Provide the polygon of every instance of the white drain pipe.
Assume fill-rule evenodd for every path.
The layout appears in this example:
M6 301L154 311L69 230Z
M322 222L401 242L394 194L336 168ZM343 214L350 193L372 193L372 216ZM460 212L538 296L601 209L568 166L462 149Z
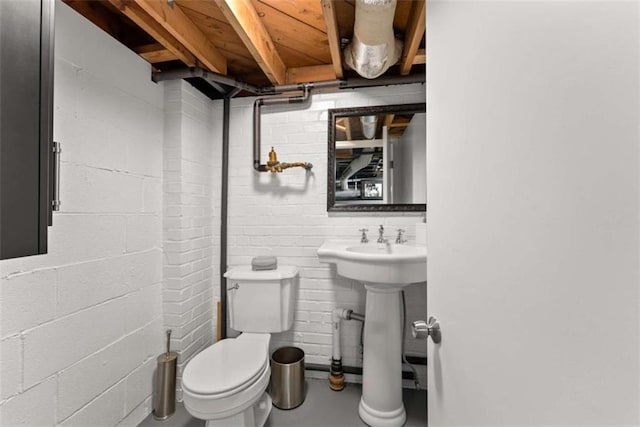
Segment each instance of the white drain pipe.
M337 308L332 311L332 358L329 379L329 387L335 391L341 391L344 387L344 374L342 366L341 348L340 344L341 330L341 320L355 320L364 322L365 318L363 314L354 313L352 309Z
M344 53L345 62L360 75L368 79L375 79L384 73L387 69L398 61L401 55L403 42L395 38L393 30L393 23L397 0L356 0L354 31L353 38L350 44L345 48Z

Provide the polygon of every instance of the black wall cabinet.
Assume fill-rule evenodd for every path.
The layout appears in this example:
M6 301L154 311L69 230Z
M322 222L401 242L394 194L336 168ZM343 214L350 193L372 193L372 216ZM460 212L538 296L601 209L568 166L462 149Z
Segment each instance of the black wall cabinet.
M51 223L53 169L50 163L52 159L53 63L54 0L0 0L0 259L47 253L47 228Z

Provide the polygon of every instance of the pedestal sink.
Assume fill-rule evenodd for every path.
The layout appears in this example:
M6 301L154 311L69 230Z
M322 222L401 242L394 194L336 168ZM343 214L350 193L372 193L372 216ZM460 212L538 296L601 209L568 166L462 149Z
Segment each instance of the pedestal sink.
M336 264L338 274L363 283L366 290L366 304L364 338L362 397L359 406L359 414L362 420L370 426L391 427L401 427L407 418L402 399L402 373L401 350L402 346L400 306L400 293L403 287L409 284L426 281L426 247L408 245L371 243L361 244L344 240L327 240L317 251L320 262Z

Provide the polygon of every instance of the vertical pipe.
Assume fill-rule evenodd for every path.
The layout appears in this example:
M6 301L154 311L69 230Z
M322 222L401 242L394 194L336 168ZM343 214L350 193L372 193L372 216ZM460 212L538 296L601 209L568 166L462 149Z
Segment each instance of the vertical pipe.
M262 172L266 171L266 167L260 164L261 131L261 107L263 104L263 98L257 98L254 103L253 114L253 166L256 171Z
M332 358L335 360L341 360L341 348L340 344L341 330L341 316L340 318L341 309L334 309L332 316L333 329L332 338Z
M227 243L228 191L229 148L230 107L231 97L225 97L223 103L223 119L222 150L222 172L221 195L221 215L220 238L220 302L221 307L220 311L221 339L227 338L227 293L226 280L224 277L227 267Z

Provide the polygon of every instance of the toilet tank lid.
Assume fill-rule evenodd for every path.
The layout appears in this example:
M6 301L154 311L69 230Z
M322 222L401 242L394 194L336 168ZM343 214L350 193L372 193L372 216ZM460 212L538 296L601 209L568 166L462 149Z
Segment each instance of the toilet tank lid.
M243 265L230 268L223 276L232 280L253 280L257 281L262 280L275 280L290 279L296 277L298 274L298 268L291 266L278 266L278 268L273 270L263 270L253 271L251 265Z

